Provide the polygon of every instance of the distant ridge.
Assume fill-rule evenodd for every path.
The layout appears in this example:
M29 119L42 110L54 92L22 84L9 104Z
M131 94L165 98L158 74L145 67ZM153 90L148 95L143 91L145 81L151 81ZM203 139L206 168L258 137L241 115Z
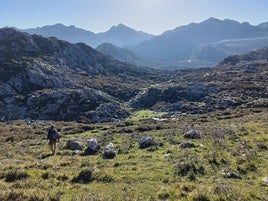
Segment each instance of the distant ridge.
M158 58L168 60L185 60L190 59L192 54L194 50L202 45L210 43L214 43L222 40L231 39L253 38L258 37L268 37L268 34L262 29L256 26L253 26L247 23L240 23L233 20L221 20L214 18L210 18L200 23L191 23L191 24L175 28L174 30L164 32L162 35L154 37L153 39L143 42L131 48L131 50L135 52L138 55L149 58L154 59Z
M32 34L36 34L41 35L45 37L56 37L59 39L68 41L74 43L82 42L94 48L102 43L108 42L117 46L135 45L145 40L150 39L155 36L139 31L137 31L122 24L119 24L110 28L107 32L100 33L96 33L79 28L72 25L71 26L67 26L57 23L59 24L45 26L36 28L24 29L20 30Z
M160 35L134 46L128 46L123 49L120 49L114 46L108 46L107 44L98 46L97 49L104 53L113 57L121 61L163 69L178 69L190 67L200 67L213 66L218 62L231 55L238 54L257 49L263 47L268 46L268 31L265 30L268 26L267 23L263 23L257 26L253 26L246 22L240 23L234 20L227 19L221 20L214 18L210 18L200 23L191 23L187 25L178 27L173 30L167 31Z

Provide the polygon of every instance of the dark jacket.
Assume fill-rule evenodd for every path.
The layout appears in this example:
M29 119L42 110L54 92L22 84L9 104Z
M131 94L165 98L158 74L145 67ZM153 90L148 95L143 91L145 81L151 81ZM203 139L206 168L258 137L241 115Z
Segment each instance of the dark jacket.
M59 134L55 128L50 128L47 135L47 140L59 140L60 137Z

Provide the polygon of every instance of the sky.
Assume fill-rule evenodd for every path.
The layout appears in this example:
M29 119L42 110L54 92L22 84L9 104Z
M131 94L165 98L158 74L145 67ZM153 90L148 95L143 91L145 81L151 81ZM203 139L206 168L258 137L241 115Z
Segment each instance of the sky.
M211 17L222 19L230 19L242 22L248 22L253 25L268 21L268 0L0 0L0 27L9 26L13 26L19 28L33 28L61 23L67 26L72 25L90 31L97 33L106 31L113 26L121 23L138 31L142 31L153 34L158 35L168 30L171 30L179 26L186 25L193 22L199 23Z

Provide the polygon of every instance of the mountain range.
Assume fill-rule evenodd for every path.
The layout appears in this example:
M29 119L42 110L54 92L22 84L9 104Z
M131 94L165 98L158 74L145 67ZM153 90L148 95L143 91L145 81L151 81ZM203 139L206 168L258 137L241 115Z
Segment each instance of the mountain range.
M117 26L112 26L108 31L101 33L96 33L79 28L72 25L70 26L66 26L62 24L57 24L53 25L50 25L42 27L26 29L22 29L20 30L32 34L36 34L41 35L45 37L54 37L74 43L82 42L94 48L103 43L111 43L116 45L120 47L130 45L135 45L143 41L148 40L154 37L153 35L138 31L135 30L122 24L118 24Z
M267 107L268 47L238 56L230 56L213 68L188 69L171 72L144 67L140 67L119 61L98 51L82 43L73 44L53 37L47 38L37 35L33 35L10 28L2 28L0 32L0 114L1 120L25 119L56 120L91 122L117 121L129 116L129 108L140 109L149 109L168 112L168 114L181 113L198 114L212 112L216 110L226 110L230 108Z
M240 54L245 52L263 47L268 45L268 28L267 21L258 25L251 25L247 22L241 23L230 19L221 20L214 18L210 18L200 23L193 23L175 28L175 29L167 31L157 36L138 31L121 24L112 27L107 32L95 34L95 33L71 26L66 26L59 24L32 29L27 29L21 30L33 34L38 34L47 37L53 36L72 43L81 42L96 48L105 54L109 55L121 61L137 65L146 66L164 69L173 69L189 67L212 66L226 57L235 54ZM106 45L102 45L104 42ZM109 43L112 45L107 45Z
M197 60L200 62L204 61L207 62L217 62L232 54L239 54L247 51L251 48L259 48L268 44L268 34L265 26L254 26L247 23L240 23L233 20L222 20L211 18L200 23L192 23L188 25L175 28L174 30L164 32L164 33L149 40L143 42L131 48L134 53L141 57L152 59L165 60L176 62L177 61L187 61L191 62ZM212 45L219 43L224 40L237 40L237 44L233 44L225 43L225 47L218 45ZM260 44L255 38L262 38L262 42ZM230 45L234 48L227 49ZM208 50L213 47L214 51ZM256 40L258 44L254 43ZM250 44L249 41L254 44Z

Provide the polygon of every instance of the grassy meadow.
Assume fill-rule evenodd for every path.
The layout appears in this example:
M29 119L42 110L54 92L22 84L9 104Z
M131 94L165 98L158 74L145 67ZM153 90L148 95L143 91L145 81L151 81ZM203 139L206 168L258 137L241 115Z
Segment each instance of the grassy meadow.
M182 114L160 121L151 118L164 116L166 115L147 111L137 111L130 117L124 121L99 124L88 124L73 122L55 122L37 121L33 122L15 121L8 123L0 122L0 200L56 201L60 200L67 201L119 200L126 201L141 200L164 200L201 201L216 200L220 201L229 200L268 200L268 186L261 181L268 176L268 108L258 109L240 109L218 112L202 115L194 115ZM102 146L98 154L85 156L83 151L77 152L65 149L67 140L76 138L83 139L95 137ZM60 132L61 136L56 155L52 157L46 138L47 130L52 123ZM117 153L114 159L102 159L102 152L105 146L111 142L115 145ZM139 149L138 140L143 136L151 136L157 144L144 149ZM192 129L197 129L201 135L201 139L184 139L183 134ZM180 144L186 141L190 141L195 145L191 148L181 148Z

